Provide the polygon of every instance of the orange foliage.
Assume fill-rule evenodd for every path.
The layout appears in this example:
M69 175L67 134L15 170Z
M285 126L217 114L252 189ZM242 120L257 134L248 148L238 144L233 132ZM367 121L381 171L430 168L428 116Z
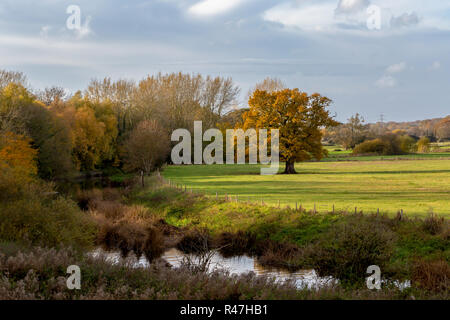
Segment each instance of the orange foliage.
M285 90L270 92L258 90L255 91L249 101L250 111L244 114L244 129L254 128L255 129L280 129L280 152L281 160L286 161L286 173L295 173L293 166L295 162L308 160L314 158L320 160L326 152L321 145L322 135L321 128L329 126L336 126L338 123L331 118L326 108L331 104L331 100L326 97L316 94L309 95L296 89L285 89Z
M21 171L27 175L37 175L37 165L36 163L37 151L30 146L31 140L24 136L15 134L11 132L8 132L0 137L0 166L8 166Z

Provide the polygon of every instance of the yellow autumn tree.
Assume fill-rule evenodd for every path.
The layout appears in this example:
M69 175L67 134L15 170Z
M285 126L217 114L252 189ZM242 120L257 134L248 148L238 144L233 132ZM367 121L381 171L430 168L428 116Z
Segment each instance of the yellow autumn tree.
M8 166L20 170L24 174L30 176L37 174L37 167L36 163L37 151L30 146L31 140L24 136L15 134L11 132L6 133L1 135L0 140L0 165L4 166Z
M84 170L91 170L100 162L102 150L103 138L105 131L105 125L97 120L95 116L94 110L88 107L82 107L77 110L75 115L74 136L74 147L73 151L75 159L74 159L78 168Z
M21 190L29 184L36 176L38 171L36 162L37 150L32 148L30 145L30 140L24 136L12 133L13 132L2 132L0 135L0 200L5 199L9 199L10 200L21 193Z
M323 132L320 130L325 127L335 126L339 123L332 119L327 109L330 105L332 101L328 98L316 93L311 95L296 89L286 89L284 90L269 92L260 90L256 90L250 98L249 103L250 110L244 114L244 130L251 129L279 129L280 133L280 143L279 148L281 160L286 162L285 174L292 174L296 173L294 166L295 162L306 161L314 158L319 160L327 153L321 143Z

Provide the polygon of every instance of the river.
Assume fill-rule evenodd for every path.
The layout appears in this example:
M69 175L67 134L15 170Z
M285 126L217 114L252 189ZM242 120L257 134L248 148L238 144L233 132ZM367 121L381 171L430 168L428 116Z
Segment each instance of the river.
M278 281L293 281L298 288L315 288L323 286L329 283L336 282L332 277L319 277L314 270L301 270L293 273L275 268L267 268L260 265L255 258L247 256L239 256L228 258L223 257L218 253L214 253L211 258L209 266L209 271L213 271L219 269L228 271L230 274L243 275L252 272L259 276L266 276L274 278ZM174 248L166 251L161 258L168 262L173 267L179 267L183 259L189 256ZM89 254L94 257L104 256L106 260L112 263L117 263L122 259L119 251L107 252L99 248ZM150 266L149 261L142 255L135 264L135 267L141 267L145 268ZM191 260L195 262L197 257L190 255Z

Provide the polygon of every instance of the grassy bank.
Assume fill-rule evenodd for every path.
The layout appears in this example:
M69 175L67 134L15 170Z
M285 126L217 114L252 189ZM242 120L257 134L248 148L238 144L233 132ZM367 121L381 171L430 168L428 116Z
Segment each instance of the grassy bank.
M7 299L410 299L448 299L450 274L449 229L448 221L434 216L424 220L337 212L333 214L308 212L304 210L280 209L260 205L220 201L161 185L156 178L148 178L148 188L100 189L80 192L74 200L52 194L50 185L31 184L25 189L17 191L16 200L1 204L3 209L0 221L0 281L0 298ZM158 260L164 250L171 247L201 255L213 248L226 256L247 254L255 256L260 264L291 270L314 269L321 275L334 277L341 280L340 284L313 290L298 290L291 284L280 285L269 279L257 278L253 275L232 276L222 271L208 273L188 263L175 270ZM95 259L85 254L96 245L111 250L120 250L125 257L131 252L145 256L153 263L150 269L135 269L131 260L114 266L104 259ZM402 291L396 288L385 286L382 291L375 292L367 290L364 283L367 265L378 264L385 279L412 280L412 288ZM68 291L65 285L66 267L73 264L80 265L82 272L82 291ZM43 185L49 189L44 194ZM9 200L15 199L10 193ZM77 249L64 249L71 246Z
M412 160L410 161L359 161L304 163L296 164L297 175L260 176L260 165L223 165L201 166L168 166L163 173L165 178L193 189L214 196L217 192L222 199L226 194L240 197L243 201L264 202L269 204L295 207L296 203L309 210L315 208L320 212L331 212L334 204L336 210L354 212L355 208L366 213L381 212L395 216L401 209L409 217L419 216L425 218L430 211L445 216L450 216L450 160Z

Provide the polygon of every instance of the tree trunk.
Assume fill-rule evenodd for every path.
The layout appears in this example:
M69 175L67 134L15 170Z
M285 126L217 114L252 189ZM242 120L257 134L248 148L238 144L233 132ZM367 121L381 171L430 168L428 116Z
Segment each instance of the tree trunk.
M288 161L287 160L285 169L284 174L297 174L297 172L295 170L295 166L294 168L295 162L292 162Z

